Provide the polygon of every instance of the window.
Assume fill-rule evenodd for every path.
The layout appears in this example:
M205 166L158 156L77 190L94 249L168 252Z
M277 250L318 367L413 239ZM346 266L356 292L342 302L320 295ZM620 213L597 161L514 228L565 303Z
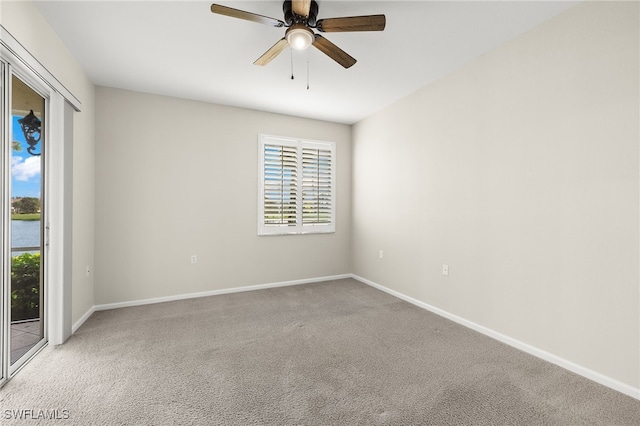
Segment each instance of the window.
M335 232L335 143L302 140L264 135L259 135L259 192L258 235L322 233Z

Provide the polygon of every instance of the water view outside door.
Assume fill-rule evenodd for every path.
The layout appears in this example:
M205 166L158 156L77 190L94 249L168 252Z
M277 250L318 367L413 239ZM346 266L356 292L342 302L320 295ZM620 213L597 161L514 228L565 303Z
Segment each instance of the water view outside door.
M10 193L11 223L10 227L11 247L10 300L11 298L9 339L10 351L10 363L12 367L19 365L27 353L44 339L44 307L43 250L43 182L42 177L44 150L45 99L17 77L12 75L11 80L11 189Z

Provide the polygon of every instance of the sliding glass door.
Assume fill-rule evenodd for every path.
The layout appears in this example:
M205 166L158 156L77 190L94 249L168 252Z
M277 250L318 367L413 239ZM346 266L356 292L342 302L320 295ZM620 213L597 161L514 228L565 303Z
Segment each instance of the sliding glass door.
M71 335L72 327L71 297L72 265L71 215L73 208L73 111L80 111L81 102L0 24L0 387L8 380L47 343L61 344Z
M2 343L3 379L7 379L46 343L46 326L45 297L47 293L44 270L46 258L45 243L45 175L47 100L35 87L13 72L9 64L4 63L0 70L2 74L2 107L0 120L2 127L1 187L2 243Z

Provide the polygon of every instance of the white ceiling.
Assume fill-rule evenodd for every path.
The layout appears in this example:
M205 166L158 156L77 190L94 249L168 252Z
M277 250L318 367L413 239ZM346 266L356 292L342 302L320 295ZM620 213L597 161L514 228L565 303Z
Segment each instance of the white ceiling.
M35 1L38 9L86 71L94 84L350 124L360 120L458 68L578 3L554 1L389 1L319 0L318 18L380 14L386 14L387 24L384 32L328 33L322 34L359 61L352 68L345 69L313 47L307 51L290 53L289 48L265 67L254 66L253 62L285 34L286 30L210 13L212 2L282 20L282 1L65 1ZM308 58L310 89L306 90ZM296 79L291 80L291 61Z

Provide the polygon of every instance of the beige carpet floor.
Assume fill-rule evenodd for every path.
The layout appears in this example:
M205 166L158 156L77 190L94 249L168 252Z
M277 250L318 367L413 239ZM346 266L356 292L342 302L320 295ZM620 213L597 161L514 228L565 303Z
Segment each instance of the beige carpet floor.
M342 280L256 291L97 312L62 346L47 348L0 391L0 424L150 425L640 425L640 402L489 338L356 281ZM19 410L31 410L31 416L53 414L58 420L14 420Z

